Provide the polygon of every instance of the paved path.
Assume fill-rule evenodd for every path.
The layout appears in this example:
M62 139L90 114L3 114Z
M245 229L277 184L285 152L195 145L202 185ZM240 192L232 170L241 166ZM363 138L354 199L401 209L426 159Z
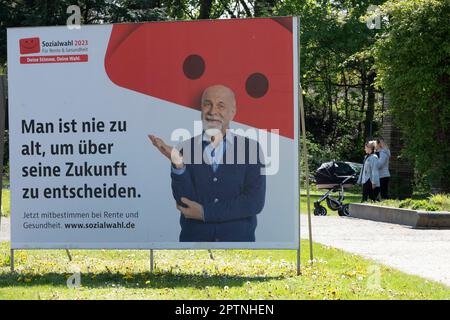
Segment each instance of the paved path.
M450 286L450 230L427 230L415 229L405 226L346 217L329 216L321 217L312 216L313 236L313 241L363 256L407 273L438 281ZM302 214L301 221L301 237L307 239L308 235L307 216Z
M313 230L313 240L319 243L341 249L348 252L354 253L392 267L407 273L438 281L450 286L450 230L421 230L399 225L352 218L331 216L319 217L312 216ZM9 219L2 217L1 224L0 241L9 241L10 237ZM302 214L301 221L302 238L308 239L307 216Z

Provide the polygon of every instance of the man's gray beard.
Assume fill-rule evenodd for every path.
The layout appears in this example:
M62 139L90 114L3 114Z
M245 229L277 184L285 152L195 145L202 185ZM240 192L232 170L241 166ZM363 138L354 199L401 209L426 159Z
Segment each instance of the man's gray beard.
M221 134L223 127L223 125L221 125L218 127L209 127L207 120L202 120L203 125L203 129L207 135L211 137L211 136L215 136L220 133Z

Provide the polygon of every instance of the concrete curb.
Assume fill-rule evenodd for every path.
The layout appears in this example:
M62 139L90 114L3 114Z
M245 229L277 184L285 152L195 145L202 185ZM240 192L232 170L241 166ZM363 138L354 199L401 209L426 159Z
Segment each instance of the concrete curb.
M430 212L399 208L380 206L372 204L350 204L349 211L351 217L376 221L398 224L410 226L414 228L423 228L428 229L432 228L445 229L450 229L450 212Z

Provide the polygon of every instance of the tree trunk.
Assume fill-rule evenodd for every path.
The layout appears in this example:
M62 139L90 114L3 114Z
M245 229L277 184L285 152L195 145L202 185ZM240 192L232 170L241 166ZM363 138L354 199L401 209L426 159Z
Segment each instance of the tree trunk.
M362 123L361 118L364 113L366 100L366 74L364 69L360 69L361 77L361 101L359 113L358 118L359 116L358 127L358 134L357 139L359 142L362 135Z
M372 71L370 71L367 76L367 106L364 124L364 135L365 139L372 139L373 137L373 130L372 126L374 117L375 103L375 91L374 84L376 73Z
M200 6L200 13L198 19L210 19L212 7L212 4L213 0L202 0Z
M344 98L345 116L347 122L349 119L349 111L348 104L349 106L348 92L349 90L347 85L347 81L346 77L345 72L342 72L342 77L344 85Z

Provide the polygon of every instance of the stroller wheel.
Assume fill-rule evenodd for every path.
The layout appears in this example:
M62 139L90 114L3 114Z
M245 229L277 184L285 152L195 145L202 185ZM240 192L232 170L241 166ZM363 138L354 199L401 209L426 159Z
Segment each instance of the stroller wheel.
M349 216L349 204L345 204L341 206L338 210L338 215L341 216Z
M327 214L327 209L324 207L320 205L319 205L314 208L314 215L317 216L326 216Z
M339 201L334 198L330 197L329 196L326 200L327 205L330 209L334 211L339 210L342 204Z

